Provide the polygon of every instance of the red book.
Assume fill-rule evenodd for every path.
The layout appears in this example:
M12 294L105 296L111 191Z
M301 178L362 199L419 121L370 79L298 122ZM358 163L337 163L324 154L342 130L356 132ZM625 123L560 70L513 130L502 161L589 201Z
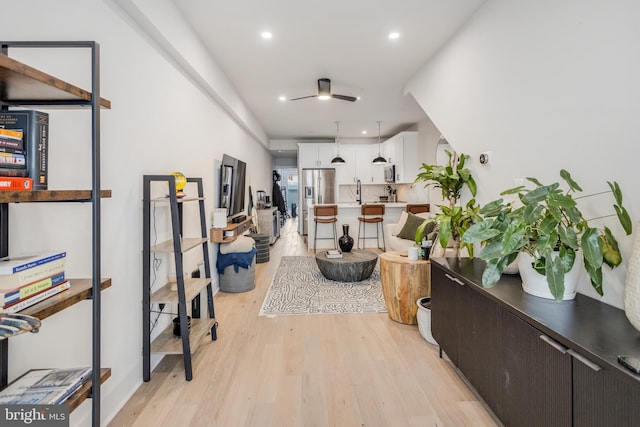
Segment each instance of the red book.
M0 176L0 191L5 190L13 190L11 191L20 190L33 190L33 179L28 177L14 177Z

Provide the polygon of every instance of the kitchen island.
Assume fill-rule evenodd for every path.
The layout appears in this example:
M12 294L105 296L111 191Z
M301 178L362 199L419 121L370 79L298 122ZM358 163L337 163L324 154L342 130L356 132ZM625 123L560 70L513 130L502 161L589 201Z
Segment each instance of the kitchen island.
M354 249L358 248L358 229L361 205L357 203L337 203L338 209L338 221L336 224L338 239L343 234L342 229L342 225L349 224L349 234L354 240ZM406 207L406 202L390 202L388 203L381 203L385 205L384 224L389 223L398 223L401 213ZM331 225L323 224L318 224L318 236L321 238L329 238L326 240L317 240L318 249L331 249L334 247L331 239L332 233L332 229ZM313 212L313 208L311 206L309 210L307 243L310 250L313 250L315 227ZM364 248L377 248L377 244L375 239L367 239L364 243ZM375 224L367 224L367 236L375 236ZM382 245L383 230L379 229L380 241ZM380 202L369 202L371 204Z

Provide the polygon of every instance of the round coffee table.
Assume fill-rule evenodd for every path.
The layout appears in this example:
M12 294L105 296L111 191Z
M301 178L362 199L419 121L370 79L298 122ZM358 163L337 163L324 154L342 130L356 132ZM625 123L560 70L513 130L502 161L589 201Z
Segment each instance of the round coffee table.
M376 265L378 256L374 253L361 250L353 250L350 252L344 252L341 258L327 258L326 251L318 252L315 256L316 262L321 272L327 279L344 282L356 282L368 279L371 275Z

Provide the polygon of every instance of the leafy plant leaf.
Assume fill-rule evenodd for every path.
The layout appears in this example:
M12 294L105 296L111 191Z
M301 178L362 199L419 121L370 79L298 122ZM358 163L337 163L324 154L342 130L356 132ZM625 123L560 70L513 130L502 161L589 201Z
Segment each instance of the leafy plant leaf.
M602 270L601 266L596 267L592 266L585 262L585 267L590 279L592 286L597 293L601 296L603 295L602 280Z
M533 202L538 202L546 199L548 195L558 188L559 184L555 183L548 186L542 186L537 188L533 190L528 193L524 194L522 198L524 202L530 203Z
M581 238L581 245L583 252L585 263L595 268L600 267L603 261L602 247L601 249L598 230L594 228L587 228Z
M482 247L482 248L478 254L479 258L489 261L497 259L503 256L502 249L502 243L499 239L489 243Z
M617 266L622 262L622 258L617 241L613 235L608 227L604 227L604 234L601 234L599 237L602 249L603 260L609 267L613 268Z
M545 274L547 279L548 286L551 293L557 301L562 301L564 294L565 287L564 282L565 272L563 263L560 257L554 257L551 259L547 259L546 262Z
M619 186L617 182L614 181L613 183L606 181L609 186L614 197L616 204L622 206L622 193Z
M438 219L438 235L442 248L446 248L448 244L449 240L451 236L451 216L443 216Z
M566 227L559 225L558 228L558 234L561 242L575 250L579 249L578 243L577 236L574 230L570 227Z
M502 246L501 251L503 255L505 255L515 251L524 245L524 227L519 226L512 222L507 228L504 234L502 241Z
M632 231L632 223L629 215L626 209L622 206L614 205L618 219L626 233L626 235L630 235Z
M566 181L569 186L571 190L576 191L582 192L583 190L571 176L569 172L564 169L563 168L560 172L560 176Z
M500 195L510 195L519 193L525 190L527 188L523 186L518 186L513 188L505 190L500 193Z
M527 177L526 179L531 182L535 184L536 186L541 187L544 185L541 182L535 178L531 177Z
M466 243L477 243L488 240L500 234L501 233L498 229L492 228L494 220L485 220L471 226L462 236L462 241Z
M483 272L482 277L482 284L484 288L489 288L495 285L500 278L503 271L499 269L498 262L497 258L496 260L492 260L487 263Z

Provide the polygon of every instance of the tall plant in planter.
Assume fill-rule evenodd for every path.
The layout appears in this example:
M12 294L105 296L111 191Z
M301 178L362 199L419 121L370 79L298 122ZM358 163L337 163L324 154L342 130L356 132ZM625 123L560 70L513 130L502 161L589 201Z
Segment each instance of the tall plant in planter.
M515 260L519 253L524 252L532 258L532 267L540 274L545 276L549 289L556 300L562 300L565 290L565 276L571 269L578 256L582 258L593 287L599 295L603 295L602 282L602 265L606 264L613 269L623 261L617 241L609 228L591 226L588 221L577 206L577 200L595 195L576 196L582 189L566 170L561 170L559 174L569 188L562 190L558 182L546 186L534 178L526 179L536 187L529 189L521 186L504 191L500 195L518 195L516 203L499 199L485 205L479 212L484 219L469 228L463 236L463 241L468 244L484 243L477 257L488 261L482 278L483 286L491 287L498 281L506 266ZM631 234L632 226L630 218L622 203L622 193L617 182L608 182L610 192L616 201L613 205L615 212L605 216L616 216L627 235Z
M469 254L473 256L473 245L461 242L461 238L465 231L474 224L476 220L481 219L478 215L479 208L476 204L475 199L471 199L464 207L458 205L464 188L468 188L474 198L477 191L477 185L469 169L465 167L466 160L471 156L462 153L458 155L450 150L444 150L448 157L447 165L431 165L423 163L414 183L426 182L425 187L440 188L443 199L448 201L448 206L440 205L441 212L434 217L438 228L438 237L441 247L446 248L449 244L449 240L453 241L454 254L458 255L461 245L467 248ZM418 229L415 237L416 243L420 243L423 234L424 228L429 220L426 220Z

